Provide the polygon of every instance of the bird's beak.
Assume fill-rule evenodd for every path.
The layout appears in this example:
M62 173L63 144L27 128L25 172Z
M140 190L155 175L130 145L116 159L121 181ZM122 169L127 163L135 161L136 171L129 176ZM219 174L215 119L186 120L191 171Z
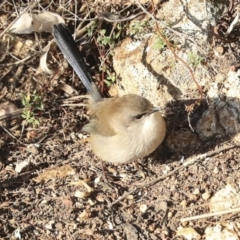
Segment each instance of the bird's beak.
M160 107L154 107L150 110L152 111L149 111L149 115L153 113L158 111L162 111L163 109Z

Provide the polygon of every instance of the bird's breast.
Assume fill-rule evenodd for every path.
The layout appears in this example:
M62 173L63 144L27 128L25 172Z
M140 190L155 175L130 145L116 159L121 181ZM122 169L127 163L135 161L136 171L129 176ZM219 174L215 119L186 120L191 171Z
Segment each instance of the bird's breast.
M145 117L144 121L140 121L131 125L123 131L118 133L113 136L103 136L99 134L92 134L90 140L92 147L93 152L99 157L103 160L109 162L113 163L120 164L131 162L148 155L154 151L162 142L165 136L166 128L164 120L159 112L155 112Z

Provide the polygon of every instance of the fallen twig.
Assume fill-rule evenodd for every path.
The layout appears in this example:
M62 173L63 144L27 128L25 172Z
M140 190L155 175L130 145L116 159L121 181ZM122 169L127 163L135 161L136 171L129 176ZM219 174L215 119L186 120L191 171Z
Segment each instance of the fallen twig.
M204 214L191 217L183 218L182 217L181 222L184 222L194 220L205 218L211 217L213 216L217 216L225 214L240 212L240 207L232 209L231 209L217 212Z
M126 192L120 197L118 199L111 203L110 207L121 201L129 195L133 194L133 193L139 189L151 186L168 177L190 165L191 165L199 161L212 156L220 153L220 152L229 150L235 148L240 147L240 145L232 145L230 146L226 145L228 146L223 146L222 148L215 150L209 151L211 152L206 153L191 157L184 162L183 165L180 166L166 174L162 175L162 176L155 179L145 184L142 184L138 186L134 189L130 191Z

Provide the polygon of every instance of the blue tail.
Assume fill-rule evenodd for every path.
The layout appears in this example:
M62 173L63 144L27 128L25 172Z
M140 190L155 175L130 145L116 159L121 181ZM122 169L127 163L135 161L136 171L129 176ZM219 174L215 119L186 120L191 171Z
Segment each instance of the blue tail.
M69 63L77 74L80 79L95 102L102 98L88 71L86 65L77 45L74 40L71 34L67 28L64 24L53 25L53 34L56 42L59 48L66 58Z

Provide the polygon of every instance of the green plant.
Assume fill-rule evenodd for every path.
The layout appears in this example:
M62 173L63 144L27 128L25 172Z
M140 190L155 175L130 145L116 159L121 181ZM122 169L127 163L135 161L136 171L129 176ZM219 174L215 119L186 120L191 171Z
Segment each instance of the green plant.
M123 28L121 24L119 23L118 23L115 28L116 29L113 33L113 38L116 40L119 38Z
M113 47L116 41L120 36L122 29L122 28L121 24L116 24L115 28L114 26L109 36L106 36L106 29L103 29L99 31L99 34L97 38L97 42L101 45L103 46L110 45L108 46Z
M164 49L166 46L166 44L164 40L159 36L158 35L155 44L154 42L153 48L160 50Z
M91 25L87 28L87 33L89 37L92 37L94 34L95 29L97 28L97 25L96 21L93 21Z
M136 21L130 24L129 27L129 34L131 35L135 35L143 32L147 29L149 28L149 22L146 20L142 21Z
M106 78L104 81L108 87L112 85L116 80L116 76L115 72L112 73L108 70L106 70L107 77Z
M197 54L190 52L188 52L188 62L194 66L192 67L196 67L195 68L205 60L205 58Z
M112 46L110 45L113 45L114 42L112 37L110 36L106 36L106 31L107 30L103 29L101 31L100 29L99 36L97 38L97 42L100 44L104 46L108 45Z
M25 95L25 94L22 95L21 100L22 103L24 107L23 111L21 116L25 119L28 124L32 124L33 126L37 126L40 124L40 120L38 119L34 113L34 111L39 110L41 111L44 110L44 109L41 97L38 95L37 94L35 89L31 95L29 92Z

